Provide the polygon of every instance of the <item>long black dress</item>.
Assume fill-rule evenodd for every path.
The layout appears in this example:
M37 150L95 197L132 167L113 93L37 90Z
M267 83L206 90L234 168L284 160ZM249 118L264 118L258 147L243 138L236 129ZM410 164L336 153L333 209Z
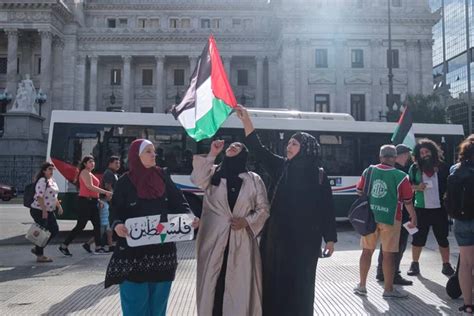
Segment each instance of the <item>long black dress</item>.
M267 221L262 235L261 244L263 276L263 314L270 316L288 315L295 316L304 316L313 315L315 280L316 267L323 237L325 241L337 241L335 219L331 188L327 176L323 174L322 184L319 184L319 171L316 160L297 156L290 161L271 152L262 145L256 133L252 132L246 139L246 145L270 176L273 183L279 182L273 194L273 200L270 211L270 217Z

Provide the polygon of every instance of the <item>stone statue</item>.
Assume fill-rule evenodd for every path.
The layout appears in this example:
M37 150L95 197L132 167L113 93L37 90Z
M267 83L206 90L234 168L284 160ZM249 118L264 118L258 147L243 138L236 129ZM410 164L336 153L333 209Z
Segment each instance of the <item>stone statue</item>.
M38 114L35 108L36 98L36 90L34 86L33 82L29 77L29 75L26 75L24 80L19 83L14 103L10 111L11 112L26 112L31 113Z

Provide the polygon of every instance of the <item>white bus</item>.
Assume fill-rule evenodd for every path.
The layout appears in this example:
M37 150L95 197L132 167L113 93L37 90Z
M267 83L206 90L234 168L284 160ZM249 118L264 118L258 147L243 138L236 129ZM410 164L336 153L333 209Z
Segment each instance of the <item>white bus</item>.
M112 155L119 156L125 169L127 162L127 154L130 143L136 138L147 138L157 145L157 163L161 166L167 167L178 187L182 190L196 213L200 215L202 192L191 183L189 177L192 170L192 154L208 153L211 140L204 140L197 143L186 135L184 130L171 114L74 111L52 111L47 151L47 158L55 163L57 170L54 176L60 188L60 195L67 218L75 218L75 212L73 208L77 189L74 183L78 164L84 154L92 154L96 159L96 171L100 175L105 170L108 158ZM382 144L389 143L396 123L356 121L348 114L322 113L273 110L248 110L263 143L278 154L283 155L289 137L297 131L305 131L316 137L321 144L322 164L328 174L333 190L337 217L346 217L349 206L356 196L355 185L364 168L370 164L377 163L379 148ZM461 125L426 124L413 124L416 137L428 137L441 145L445 153L447 163L453 163L456 147L463 137L463 129ZM231 115L214 137L230 142L243 140L244 134L241 122L235 115ZM271 185L265 173L250 152L249 159L250 168L262 175L271 191Z

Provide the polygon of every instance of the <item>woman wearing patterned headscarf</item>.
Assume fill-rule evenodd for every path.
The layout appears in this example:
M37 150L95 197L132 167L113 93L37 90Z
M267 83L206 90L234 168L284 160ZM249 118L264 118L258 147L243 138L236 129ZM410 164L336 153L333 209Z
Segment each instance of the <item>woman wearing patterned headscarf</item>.
M300 316L313 315L315 280L316 267L321 248L322 239L326 241L324 256L330 256L334 250L334 244L337 240L332 192L327 176L320 166L318 141L311 135L303 132L295 133L288 141L286 157L276 155L262 145L245 108L239 106L237 113L244 126L246 137L245 143L271 178L273 186L270 202L270 216L263 231L261 242L263 277L263 315L296 315Z
M214 161L217 155L223 150L224 141L216 141L212 142L210 153L205 156L196 155L193 159L193 171L190 179L204 192L203 210L196 244L197 252L197 285L196 289L197 313L204 316L237 315L262 316L261 267L261 261L257 238L268 216L268 202L265 186L261 178L256 174L247 170L247 162L248 150L244 144L236 142L231 144L226 151L221 164L215 166Z
M135 247L128 247L126 238L130 234L124 224L127 219L131 218L155 215L163 215L175 213L191 213L189 206L181 192L176 187L167 173L155 164L155 147L150 141L143 139L137 139L131 143L128 155L128 164L129 172L123 175L116 183L111 205L111 212L112 228L120 238L107 268L105 283L106 288L114 284L119 284L123 315L156 315L165 316L167 303L171 286L177 267L176 247L174 243L157 244Z

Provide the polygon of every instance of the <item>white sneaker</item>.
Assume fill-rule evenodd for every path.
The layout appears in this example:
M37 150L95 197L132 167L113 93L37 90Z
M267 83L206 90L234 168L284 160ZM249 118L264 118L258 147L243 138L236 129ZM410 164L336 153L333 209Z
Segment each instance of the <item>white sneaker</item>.
M360 296L367 296L367 291L366 287L364 287L359 284L353 289L353 290L355 294L359 295Z
M384 291L383 293L383 297L386 298L406 298L408 297L408 293L403 291L400 291L396 289L391 290L393 291Z

